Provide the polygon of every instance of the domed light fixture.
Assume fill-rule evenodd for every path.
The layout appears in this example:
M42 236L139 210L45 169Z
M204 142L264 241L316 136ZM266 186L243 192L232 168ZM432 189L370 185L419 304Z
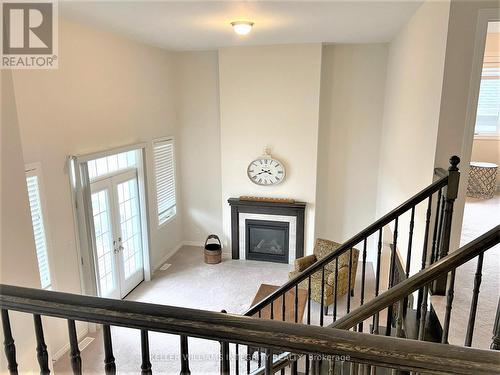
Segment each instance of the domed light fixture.
M236 34L241 35L245 35L249 34L253 27L254 23L250 21L235 21L231 22L231 24Z

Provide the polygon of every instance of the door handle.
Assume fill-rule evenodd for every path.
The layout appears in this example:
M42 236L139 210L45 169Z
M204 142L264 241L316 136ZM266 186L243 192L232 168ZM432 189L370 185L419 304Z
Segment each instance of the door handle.
M118 251L122 251L124 248L122 245L122 238L120 237L118 238L119 244Z
M115 240L113 240L113 250L114 254L117 254L119 250L116 248L116 245L117 241Z

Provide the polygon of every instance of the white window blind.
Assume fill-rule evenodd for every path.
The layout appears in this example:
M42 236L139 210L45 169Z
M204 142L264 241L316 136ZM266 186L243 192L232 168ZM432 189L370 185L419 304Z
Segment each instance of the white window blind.
M484 66L483 69L479 95L477 111L477 115L475 129L475 133L481 135L500 135L500 66L492 67Z
M175 170L174 149L173 139L163 139L154 141L153 142L154 169L156 188L158 221L158 225L162 225L164 223L170 218L174 216L176 212Z
M26 178L29 202L31 214L34 237L36 253L37 257L41 284L42 289L51 289L51 280L49 264L47 252L47 240L44 222L43 207L41 199L39 177L36 169L31 169L26 171Z

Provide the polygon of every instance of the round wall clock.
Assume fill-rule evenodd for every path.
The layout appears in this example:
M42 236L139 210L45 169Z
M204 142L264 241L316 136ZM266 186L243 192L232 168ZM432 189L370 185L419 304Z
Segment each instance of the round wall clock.
M279 161L273 158L268 154L266 154L254 160L250 163L247 169L247 174L250 180L255 184L265 186L279 184L284 180L285 176L285 168L283 164Z

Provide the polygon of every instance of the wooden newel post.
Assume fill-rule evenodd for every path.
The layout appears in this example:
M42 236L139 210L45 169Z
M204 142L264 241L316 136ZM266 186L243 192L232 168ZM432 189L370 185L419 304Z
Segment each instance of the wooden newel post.
M448 181L444 195L444 207L442 229L440 235L440 246L438 250L438 260L448 255L450 243L454 203L457 198L460 178L460 172L458 166L460 159L457 155L450 158L450 166L448 169ZM433 294L438 295L445 295L446 291L447 277L445 274L434 282L432 290Z

